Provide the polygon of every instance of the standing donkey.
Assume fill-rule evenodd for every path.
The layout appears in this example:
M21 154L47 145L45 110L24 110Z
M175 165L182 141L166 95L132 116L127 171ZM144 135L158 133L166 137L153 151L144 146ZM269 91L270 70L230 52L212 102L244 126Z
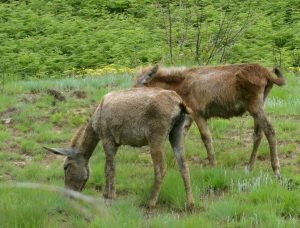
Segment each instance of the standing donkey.
M65 182L66 187L77 191L81 191L85 185L89 177L89 160L96 146L101 138L106 160L105 163L105 170L106 182L104 192L104 197L110 199L116 198L115 181L115 157L117 150L120 145L129 145L137 147L149 145L154 168L155 181L149 203L150 208L155 207L166 170L164 159L164 143L167 137L168 137L179 166L184 183L187 200L187 209L191 210L194 204L190 182L189 170L184 155L184 137L192 122L192 118L188 115L189 111L180 97L175 92L154 88L142 89L144 88L136 88L117 92L113 92L105 95L91 118L86 125L82 126L75 135L69 148L44 148L53 153L66 156L64 164Z
M253 147L247 170L252 170L255 162L258 148L261 141L263 131L266 136L269 144L272 169L277 177L280 177L280 166L276 148L275 130L267 118L263 108L265 100L273 85L283 86L285 82L284 78L278 67L273 70L277 77L272 77L271 73L265 68L257 64L237 64L235 65L216 66L187 68L163 68L158 66L143 68L136 76L135 87L145 86L148 87L159 87L168 90L176 91L182 98L187 105L193 111L192 116L198 127L203 141L207 151L209 163L212 165L216 164L215 156L213 151L211 134L207 126L207 120L212 117L229 118L235 116L239 116L248 111L254 119Z

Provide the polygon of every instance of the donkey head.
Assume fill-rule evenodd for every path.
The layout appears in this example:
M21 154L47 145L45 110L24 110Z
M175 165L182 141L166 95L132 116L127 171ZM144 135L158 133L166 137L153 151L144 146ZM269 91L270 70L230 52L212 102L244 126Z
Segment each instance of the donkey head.
M64 171L65 187L76 191L81 191L85 185L89 177L90 172L89 169L88 162L81 153L80 153L74 148L53 148L43 147L47 150L55 154L59 155L66 156L64 163Z
M139 73L136 75L136 79L134 87L140 87L144 86L152 80L155 76L159 68L159 66L158 64L153 67L148 67L144 69Z

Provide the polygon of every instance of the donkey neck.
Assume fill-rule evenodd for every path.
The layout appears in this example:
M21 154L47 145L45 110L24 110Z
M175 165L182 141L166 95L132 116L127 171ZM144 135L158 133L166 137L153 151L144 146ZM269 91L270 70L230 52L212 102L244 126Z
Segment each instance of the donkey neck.
M153 79L149 84L150 87L158 87L169 90L173 90L179 93L180 91L181 86L187 76L185 68L175 68L167 69L163 68L159 70Z
M90 120L87 124L82 126L77 132L71 142L71 147L75 148L78 150L78 154L82 155L85 158L83 159L89 160L94 151L95 148L100 140L98 135L95 132L92 127L92 121Z
M166 80L173 81L177 82L182 80L186 77L188 69L184 67L176 67L172 68L163 68L159 69L157 73L156 74L155 78L162 80Z

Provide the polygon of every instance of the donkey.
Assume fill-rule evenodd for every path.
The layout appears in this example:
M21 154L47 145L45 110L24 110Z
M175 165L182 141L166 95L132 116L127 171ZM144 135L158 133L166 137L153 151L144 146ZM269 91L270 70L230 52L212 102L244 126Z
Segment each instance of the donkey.
M277 177L280 177L280 166L276 148L275 130L267 118L263 108L265 100L273 85L283 86L285 82L284 77L278 68L272 69L278 78L272 77L271 73L265 68L257 64L237 64L235 65L213 66L189 68L163 68L158 65L151 67L146 67L137 73L134 87L139 87L143 86L150 87L159 87L168 90L176 91L180 95L184 101L193 111L192 116L198 127L208 155L209 164L214 166L216 162L212 144L212 140L210 132L207 126L207 120L212 117L229 118L235 116L239 116L248 111L254 119L253 147L252 152L247 168L250 172L253 169L257 154L257 151L261 141L263 131L266 136L269 144L272 169Z
M88 164L93 151L101 138L105 155L105 171L106 181L103 197L109 199L113 199L116 197L115 182L115 157L117 150L120 145L130 145L136 147L140 147L145 145L149 145L154 168L155 180L149 203L150 208L155 207L166 170L164 159L164 143L167 137L168 137L179 166L184 183L187 200L187 209L192 210L194 203L190 182L189 169L184 156L184 138L188 129L192 123L192 119L189 114L190 112L180 97L173 91L169 91L157 88L134 88L117 92L112 92L104 96L94 113L87 123L80 128L71 141L71 145L67 148L44 148L56 154L66 156L64 164L65 183L65 187L76 191L81 191L87 182L90 173Z

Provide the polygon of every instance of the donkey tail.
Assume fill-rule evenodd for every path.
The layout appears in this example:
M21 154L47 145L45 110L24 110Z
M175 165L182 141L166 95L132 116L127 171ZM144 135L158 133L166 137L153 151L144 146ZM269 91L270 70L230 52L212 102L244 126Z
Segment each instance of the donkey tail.
M278 77L276 78L272 77L270 73L268 76L268 79L275 84L279 86L281 86L285 85L285 79L282 73L278 67L274 67L272 72L276 74L275 75Z
M187 114L192 114L192 110L182 101L180 104L180 107L182 111L183 112Z

